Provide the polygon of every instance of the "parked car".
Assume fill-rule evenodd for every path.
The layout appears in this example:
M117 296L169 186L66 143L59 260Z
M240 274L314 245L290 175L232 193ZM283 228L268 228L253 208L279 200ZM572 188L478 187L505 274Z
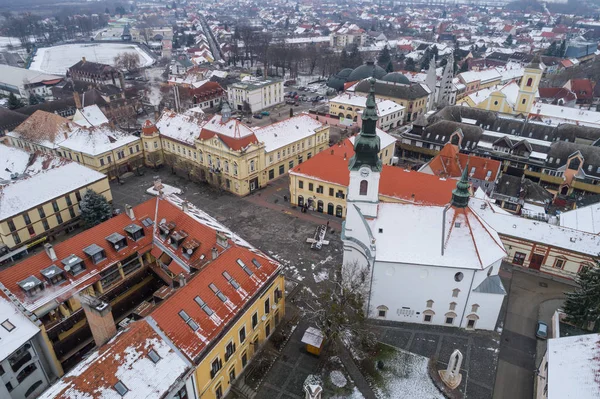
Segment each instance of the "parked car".
M260 114L263 116L268 116L271 114L267 111L262 111Z
M284 82L284 86L291 86L296 84L296 80L288 80Z
M295 104L296 102L297 101L292 98L288 98L286 101L286 104Z
M538 321L537 324L536 328L536 332L535 334L537 338L543 339L547 339L548 337L548 325L542 321Z
M306 87L302 86L298 87L298 90L301 91L305 91L306 89Z
M255 114L254 113L253 118L257 119L261 119L264 117L260 114Z

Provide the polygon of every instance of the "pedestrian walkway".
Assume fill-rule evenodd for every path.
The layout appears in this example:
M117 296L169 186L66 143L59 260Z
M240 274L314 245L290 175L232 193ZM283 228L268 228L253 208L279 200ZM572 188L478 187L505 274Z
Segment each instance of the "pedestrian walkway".
M361 393L365 399L377 399L371 387L360 370L359 370L350 354L348 349L344 345L339 342L337 347L342 348L338 354L338 355L350 377L351 377L355 385Z

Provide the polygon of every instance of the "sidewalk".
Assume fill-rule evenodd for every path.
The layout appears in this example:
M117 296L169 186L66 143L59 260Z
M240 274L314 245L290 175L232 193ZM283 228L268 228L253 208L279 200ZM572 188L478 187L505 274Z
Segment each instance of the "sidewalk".
M359 370L351 356L348 349L344 346L342 342L338 342L338 347L342 348L341 352L337 354L342 362L346 370L365 399L377 399L371 387L360 370Z

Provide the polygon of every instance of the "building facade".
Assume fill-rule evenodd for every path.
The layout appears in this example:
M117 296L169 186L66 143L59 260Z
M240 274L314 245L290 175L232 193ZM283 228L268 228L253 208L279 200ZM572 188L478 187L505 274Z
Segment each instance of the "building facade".
M255 113L274 106L283 103L284 99L284 91L283 80L269 78L267 79L251 79L230 85L227 89L229 102L233 109L240 111Z
M350 124L356 122L361 123L360 114L364 111L366 100L364 96L349 94L343 94L329 100L329 113L339 117L341 122ZM377 127L385 131L395 127L399 127L403 122L405 118L405 108L390 100L381 100L377 102L377 112L380 117Z

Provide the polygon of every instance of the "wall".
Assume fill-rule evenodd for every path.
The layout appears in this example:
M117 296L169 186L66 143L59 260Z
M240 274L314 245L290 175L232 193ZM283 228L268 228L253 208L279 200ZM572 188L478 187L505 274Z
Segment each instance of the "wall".
M285 296L282 297L277 305L277 309L272 308L275 303L275 290L279 289L283 296L285 292L285 284L283 275L278 275L272 285L257 299L247 309L235 322L209 352L204 355L202 360L195 370L197 388L200 399L216 399L215 390L220 386L222 390L223 398L229 391L232 383L229 376L230 370L235 370L235 377L238 378L245 368L242 364L242 354L247 353L248 365L257 351L252 343L257 339L260 348L268 337L266 333L266 325L270 324L270 335L275 331L275 312L278 312L280 323L285 313ZM222 368L211 379L211 365L216 358L221 358ZM226 347L230 341L235 343L235 351L229 359L225 360ZM258 313L258 323L256 328L252 329L252 317L254 313ZM244 341L240 343L239 330L245 326L246 337ZM264 302L269 297L270 305L269 313L265 315Z
M8 360L12 357L18 358L16 351L6 359L0 362L0 365L4 371L0 379L0 397L5 398L21 399L37 397L40 393L48 387L49 382L43 370L49 371L46 366L43 369L43 364L39 350L34 343L36 337L24 344L30 346L27 350L30 356L30 360L21 364L14 372ZM33 371L19 383L17 376L22 373L27 373L26 368L36 367ZM10 384L12 389L9 393L6 384ZM37 388L33 388L34 384L37 384ZM38 381L42 381L40 385ZM32 388L32 391L27 392ZM28 393L28 396L24 395Z
M544 399L548 398L546 389L548 380L548 352L546 351L538 369L536 374L535 387L535 394L534 399Z

